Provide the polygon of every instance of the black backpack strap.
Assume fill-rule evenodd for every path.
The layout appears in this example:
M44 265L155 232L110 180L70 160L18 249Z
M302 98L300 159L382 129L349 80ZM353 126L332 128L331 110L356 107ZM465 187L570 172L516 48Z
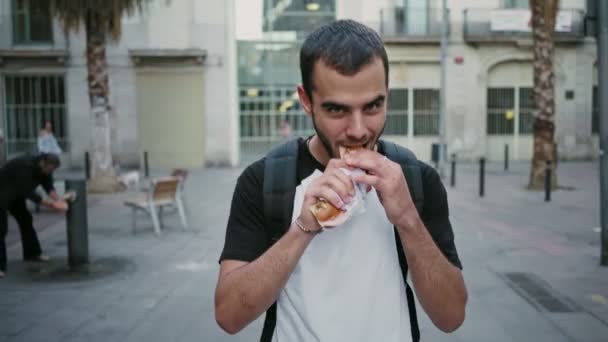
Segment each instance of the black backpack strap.
M263 204L265 220L268 231L269 246L273 244L280 239L285 232L291 222L293 206L293 201L297 184L297 167L298 147L299 143L297 139L292 139L271 150L265 157L263 188ZM267 310L262 333L261 341L271 341L276 324L276 302Z
M297 177L298 139L293 139L276 147L267 154L265 161L263 187L263 201L264 213L269 232L270 245L275 243L284 233L291 222L291 218L293 209L293 199L295 195Z
M409 190L415 205L418 212L422 213L424 198L421 170L414 153L407 149L391 142L380 140L379 143L387 158L395 162L399 163L402 168ZM407 281L407 277L408 267L402 244L396 228L394 228L395 239L399 262L406 290L406 296L408 304L412 341L416 342L420 341L420 333L418 324L414 293Z

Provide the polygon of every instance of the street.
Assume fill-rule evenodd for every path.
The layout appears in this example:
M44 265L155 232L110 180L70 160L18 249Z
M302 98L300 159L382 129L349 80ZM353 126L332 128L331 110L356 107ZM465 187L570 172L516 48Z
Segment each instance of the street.
M213 295L219 267L217 261L222 247L230 202L235 182L242 169L211 168L192 171L186 183L186 204L190 225L190 231L182 231L177 214L167 215L162 237L154 236L150 219L140 215L137 234L131 234L131 211L121 203L133 193L89 196L89 242L92 270L87 276L67 272L65 222L57 219L39 233L43 250L54 259L48 264L30 264L22 262L19 238L9 240L8 276L0 282L0 341L21 342L52 341L255 341L259 339L263 317L233 337L221 331L214 320ZM501 162L487 164L485 197L478 198L478 168L476 164L458 165L456 188L449 188L449 179L444 180L449 197L451 217L469 296L466 320L462 327L452 334L445 334L433 327L419 305L418 309L423 341L584 341L606 342L608 334L608 269L599 266L598 164L590 162L561 162L558 167L559 190L553 193L551 203L544 202L544 193L525 191L529 169L529 163L512 163L509 172L503 171ZM153 170L154 175L166 174L161 170Z

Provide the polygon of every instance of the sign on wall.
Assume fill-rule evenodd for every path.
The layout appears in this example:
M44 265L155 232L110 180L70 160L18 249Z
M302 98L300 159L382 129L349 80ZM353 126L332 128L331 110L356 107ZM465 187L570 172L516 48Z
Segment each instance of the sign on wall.
M527 9L508 9L495 10L491 11L491 15L490 22L492 31L527 32L531 32L531 11ZM556 19L555 32L570 32L572 29L572 11L559 11Z

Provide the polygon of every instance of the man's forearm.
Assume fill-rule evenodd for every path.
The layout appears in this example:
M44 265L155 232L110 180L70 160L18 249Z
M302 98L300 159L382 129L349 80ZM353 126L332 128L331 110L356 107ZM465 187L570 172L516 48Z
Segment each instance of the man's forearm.
M450 332L458 328L464 320L467 297L467 293L463 278L460 270L449 262L436 245L420 218L398 228L399 234L408 264L408 268L419 301L435 325L440 329L446 332Z
M51 190L48 194L54 201L56 201L60 200L60 198L58 194L57 194L55 190Z
M313 235L302 232L292 224L287 233L259 258L252 262L232 271L220 279L216 293L216 316L222 328L231 333L236 333L258 317L270 307L276 300L280 292L284 287L291 273L313 237Z

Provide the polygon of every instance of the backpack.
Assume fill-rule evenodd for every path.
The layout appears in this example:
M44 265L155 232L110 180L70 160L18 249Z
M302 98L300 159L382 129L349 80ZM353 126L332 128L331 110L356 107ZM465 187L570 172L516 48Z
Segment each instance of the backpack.
M293 139L269 151L265 159L265 164L263 186L263 199L264 215L269 233L269 247L282 237L291 223L291 217L293 209L293 202L297 185L297 179L298 139ZM379 140L380 148L384 151L387 158L401 165L411 195L417 210L421 214L424 198L421 171L414 154L408 149L387 141ZM396 227L394 231L400 265L406 289L406 295L408 303L412 340L416 342L420 341L420 335L413 292L407 281L407 263ZM266 325L270 324L267 317L263 334L271 333ZM272 320L276 320L276 310L270 313Z

